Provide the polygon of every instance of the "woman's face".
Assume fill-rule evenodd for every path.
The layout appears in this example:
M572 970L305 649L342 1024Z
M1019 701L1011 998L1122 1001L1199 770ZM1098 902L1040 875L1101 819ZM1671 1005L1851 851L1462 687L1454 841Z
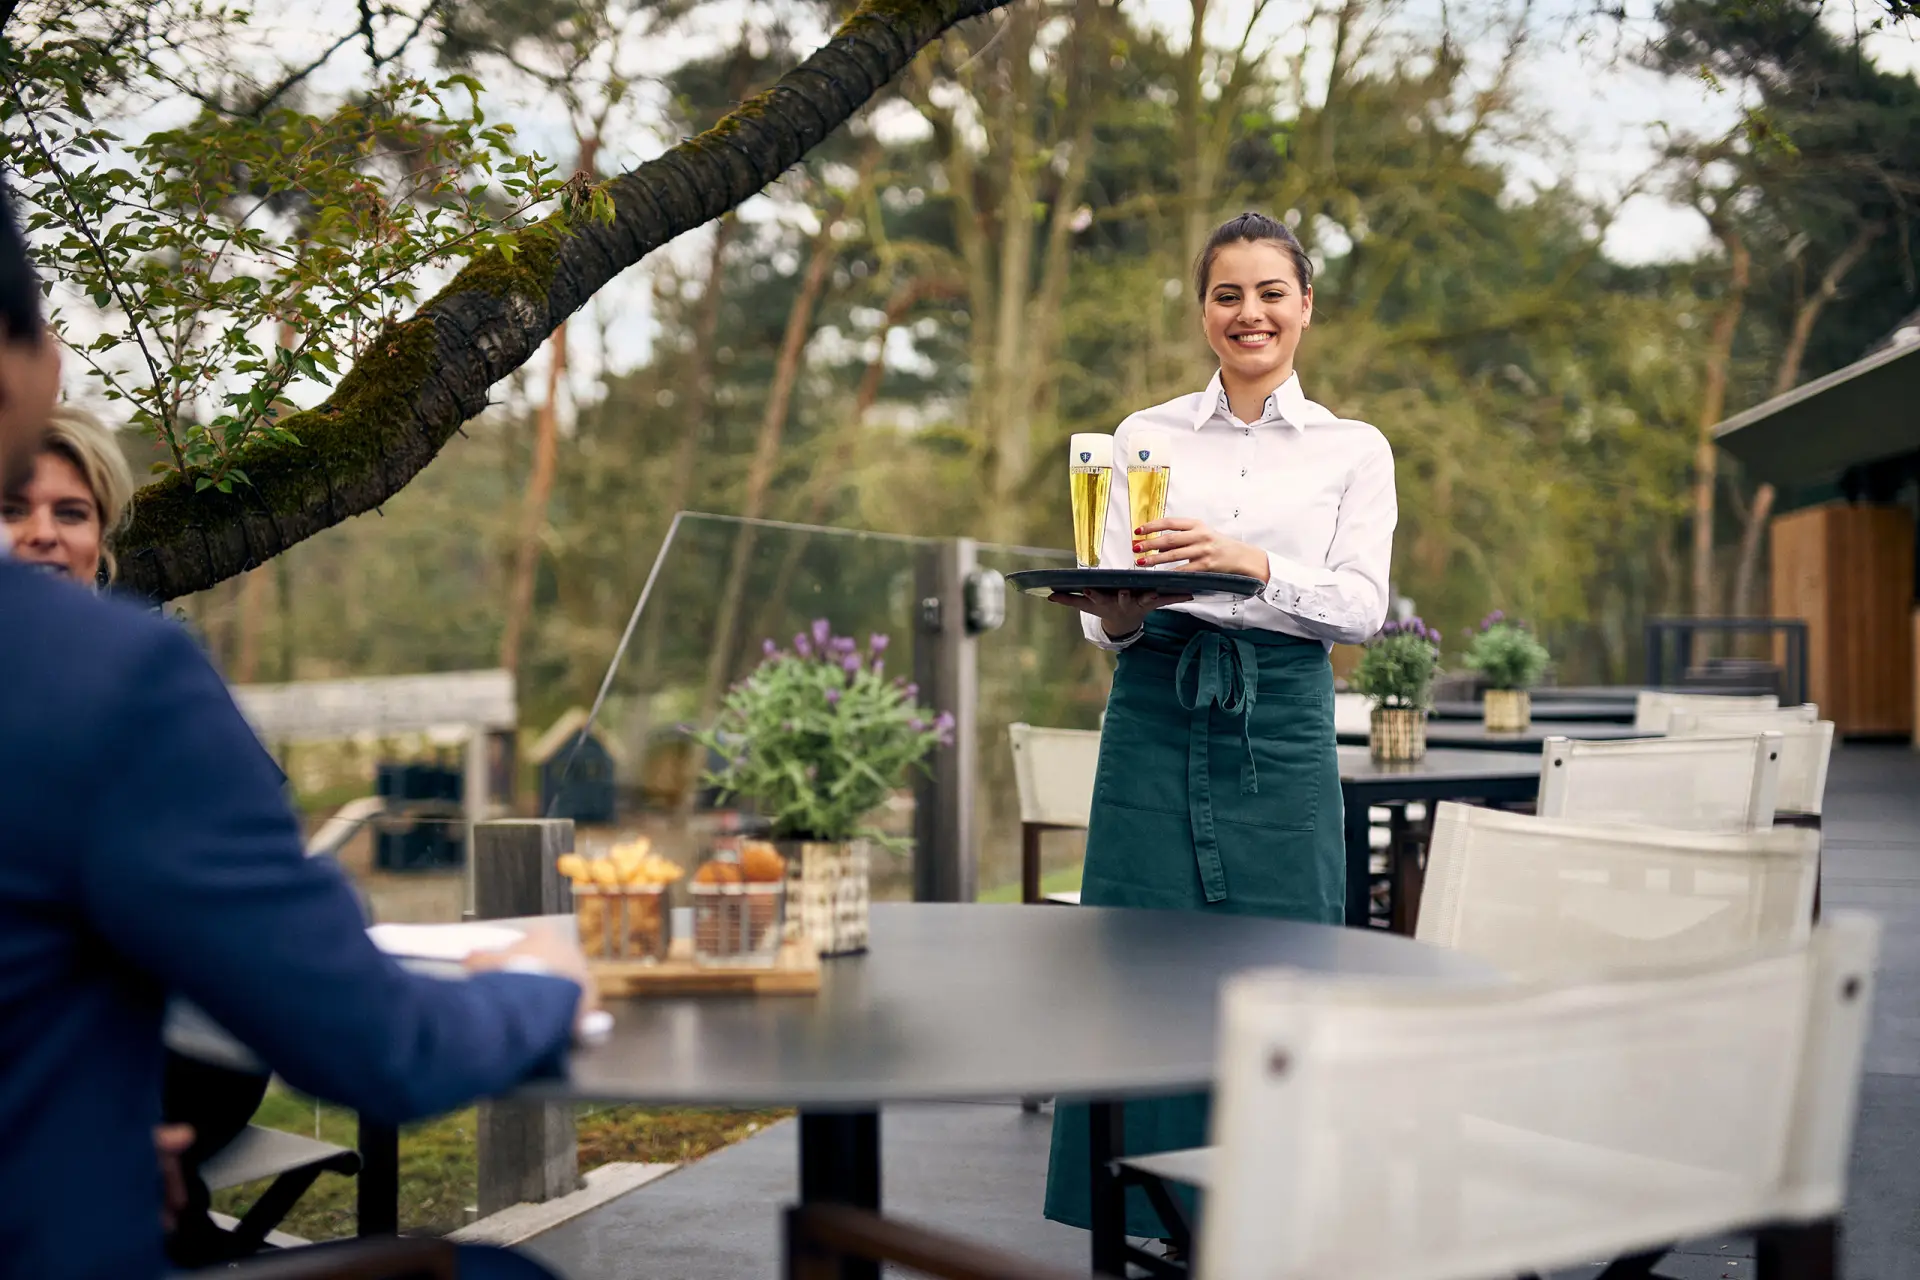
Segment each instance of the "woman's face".
M1226 377L1242 382L1282 382L1293 372L1293 362L1302 332L1311 319L1312 288L1302 289L1291 253L1274 241L1242 241L1219 248L1210 269L1203 309L1203 329Z
M40 452L29 484L0 500L0 514L12 543L12 556L19 562L36 565L90 587L96 582L102 555L102 524L100 510L81 471L57 452Z

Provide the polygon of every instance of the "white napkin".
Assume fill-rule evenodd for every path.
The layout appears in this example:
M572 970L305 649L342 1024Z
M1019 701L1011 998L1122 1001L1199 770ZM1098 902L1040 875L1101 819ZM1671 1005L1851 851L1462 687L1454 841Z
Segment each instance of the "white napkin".
M522 931L497 925L473 923L421 924L384 923L367 928L368 936L380 950L394 956L420 959L461 962L475 952L500 950L521 941L525 936Z

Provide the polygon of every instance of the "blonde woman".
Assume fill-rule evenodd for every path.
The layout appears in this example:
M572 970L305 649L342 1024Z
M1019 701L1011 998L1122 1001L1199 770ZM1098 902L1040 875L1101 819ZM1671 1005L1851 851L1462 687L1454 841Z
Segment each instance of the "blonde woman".
M96 590L112 580L116 569L111 544L126 522L134 487L131 472L115 436L94 416L70 406L60 406L53 415L29 479L0 500L0 520L11 543L12 558Z

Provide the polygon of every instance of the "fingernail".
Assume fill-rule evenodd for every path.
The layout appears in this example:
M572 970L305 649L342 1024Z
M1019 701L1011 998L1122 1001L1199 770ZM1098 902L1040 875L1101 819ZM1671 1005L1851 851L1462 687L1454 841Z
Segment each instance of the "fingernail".
M1140 553L1143 549L1143 542L1135 541L1132 548L1135 553Z
M1143 567L1147 565L1146 557L1142 556L1136 556L1136 567Z
M1145 531L1144 526L1135 528L1134 533L1136 536L1143 535Z

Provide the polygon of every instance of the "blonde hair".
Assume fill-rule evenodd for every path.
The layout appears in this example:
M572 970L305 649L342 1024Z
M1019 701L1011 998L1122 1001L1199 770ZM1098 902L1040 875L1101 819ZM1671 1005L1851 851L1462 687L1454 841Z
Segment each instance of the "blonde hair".
M111 542L127 523L135 486L130 467L114 433L92 414L70 405L60 405L51 416L40 451L63 457L81 473L95 501L101 524L102 559L110 582L117 574L117 566Z

